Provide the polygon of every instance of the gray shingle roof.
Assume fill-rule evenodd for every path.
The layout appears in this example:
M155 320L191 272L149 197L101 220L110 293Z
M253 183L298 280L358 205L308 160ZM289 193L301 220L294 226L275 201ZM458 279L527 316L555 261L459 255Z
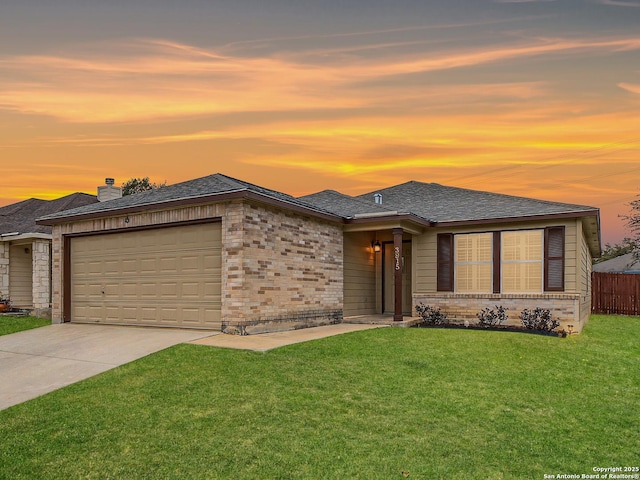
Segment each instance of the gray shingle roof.
M28 233L41 233L50 234L53 229L49 226L36 224L36 219L42 216L86 205L94 204L98 201L96 196L83 193L75 193L53 200L44 200L33 198L9 205L0 208L0 234L15 233L23 234Z
M215 174L152 190L70 210L60 213L43 216L37 220L44 221L86 215L115 212L126 209L140 207L150 207L159 206L164 203L208 197L236 192L248 191L297 206L326 213L318 207L307 203L287 194L268 189L221 174Z
M327 190L298 198L220 174L215 174L204 177L121 198L42 216L39 220L47 221L53 219L62 220L76 216L109 214L121 210L159 207L164 203L209 197L236 192L250 192L298 207L346 219L369 214L410 214L435 223L514 218L547 215L593 213L597 208L585 206L560 203L445 186L437 184L412 181L355 197L348 196L332 190ZM374 204L373 193L382 193L383 205Z
M633 253L629 253L622 255L593 265L593 272L616 273L634 271L640 271L640 261L635 260Z
M297 198L300 200L320 208L335 215L346 218L350 218L358 215L372 213L391 213L395 211L394 209L370 203L358 198L349 196L333 190L325 190L320 192Z
M597 207L560 203L534 199L445 186L434 183L426 183L411 181L406 183L358 196L362 200L369 201L373 206L373 193L381 193L383 197L383 205L389 208L395 208L410 212L424 219L436 222L451 222L524 217L544 215L570 214L596 211Z

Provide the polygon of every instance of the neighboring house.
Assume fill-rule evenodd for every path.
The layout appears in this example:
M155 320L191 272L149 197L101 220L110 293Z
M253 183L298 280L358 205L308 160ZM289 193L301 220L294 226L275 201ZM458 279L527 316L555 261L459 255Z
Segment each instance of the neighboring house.
M192 327L249 333L339 322L353 317L386 314L398 321L413 315L415 305L421 302L438 306L453 319L476 321L476 312L498 304L509 308L510 320L516 322L522 308L548 307L564 328L569 323L579 332L590 314L590 278L592 259L600 254L599 209L482 192L413 181L353 198L331 190L298 198L218 174L143 193L45 216L37 223L53 227L53 321Z
M0 208L0 291L10 296L13 307L33 311L36 316L50 316L51 294L50 282L51 274L50 246L52 227L44 225L37 225L35 219L41 216L98 202L95 196L82 193L75 193L70 195L50 201L33 198Z
M623 273L640 274L640 261L636 260L633 253L627 253L593 265L593 271L603 273Z

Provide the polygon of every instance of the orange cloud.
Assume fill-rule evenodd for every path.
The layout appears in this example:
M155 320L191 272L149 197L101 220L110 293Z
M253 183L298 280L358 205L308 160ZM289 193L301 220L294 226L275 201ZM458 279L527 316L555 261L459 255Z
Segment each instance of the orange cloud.
M0 66L10 74L0 90L0 105L3 109L22 113L51 116L67 122L86 123L127 122L233 112L262 111L337 110L348 108L367 108L384 102L373 87L362 88L357 82L407 74L481 65L531 56L590 51L615 51L640 49L640 37L627 38L574 40L556 39L539 40L516 46L488 46L480 49L435 52L428 55L401 54L383 55L373 60L353 59L346 60L340 55L328 55L322 62L308 63L309 52L273 55L265 58L222 55L214 51L161 40L135 41L128 57L117 56L102 52L74 56L20 56L0 58ZM515 85L485 85L472 92L468 86L465 96L508 95L538 95L541 84L523 82ZM379 90L389 95L387 103L410 98L417 88L387 88L380 86ZM422 92L421 99L435 95ZM448 93L441 88L438 94ZM26 76L33 80L21 80Z

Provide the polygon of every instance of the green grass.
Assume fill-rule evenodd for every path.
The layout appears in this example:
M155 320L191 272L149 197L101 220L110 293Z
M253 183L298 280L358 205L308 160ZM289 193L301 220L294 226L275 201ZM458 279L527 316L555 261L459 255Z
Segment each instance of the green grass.
M312 479L401 479L404 470L414 479L543 479L545 474L589 474L597 466L637 466L640 462L640 318L594 316L582 334L565 339L506 332L389 328L364 331L286 347L266 353L245 352L192 345L180 345L39 398L0 412L0 478L23 479L165 478Z
M40 327L51 324L51 320L44 319L30 316L6 316L0 316L0 336Z

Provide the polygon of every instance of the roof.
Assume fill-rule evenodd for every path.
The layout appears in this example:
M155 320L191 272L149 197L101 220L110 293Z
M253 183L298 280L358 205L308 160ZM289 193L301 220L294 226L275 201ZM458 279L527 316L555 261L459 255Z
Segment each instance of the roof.
M20 234L39 233L50 234L52 230L51 226L36 224L36 219L44 215L53 214L66 210L98 202L96 196L83 193L75 193L53 200L45 200L33 198L9 205L0 208L0 234L16 233Z
M127 196L92 205L88 205L62 212L42 216L37 222L47 225L84 218L89 218L119 213L147 210L151 208L178 204L197 203L243 197L260 198L287 205L291 208L303 209L320 215L335 216L320 207L307 203L292 196L229 177L220 173Z
M344 218L351 218L360 215L379 213L395 214L397 211L391 208L371 203L359 198L349 196L333 190L325 190L320 192L298 198L298 199L323 209L326 211Z
M640 270L640 261L636 260L633 253L628 253L593 265L593 272L613 273L636 272Z
M403 220L419 226L446 226L450 224L466 224L529 220L539 218L560 218L565 217L582 218L592 255L597 256L600 252L599 211L596 207L561 203L445 186L434 183L412 181L355 197L350 196L331 190L327 190L298 198L246 182L219 173L204 177L104 202L46 215L38 219L38 224L51 225L84 219L126 214L148 210L242 198L264 202L336 222L378 222L383 219ZM382 195L383 204L374 203L374 192Z
M517 218L540 216L577 214L593 214L599 210L594 207L561 203L460 188L443 186L436 183L425 183L414 181L405 183L366 194L356 197L368 201L374 206L373 197L374 193L382 194L383 205L389 208L402 209L429 221L438 223L451 222L465 222L481 220Z

